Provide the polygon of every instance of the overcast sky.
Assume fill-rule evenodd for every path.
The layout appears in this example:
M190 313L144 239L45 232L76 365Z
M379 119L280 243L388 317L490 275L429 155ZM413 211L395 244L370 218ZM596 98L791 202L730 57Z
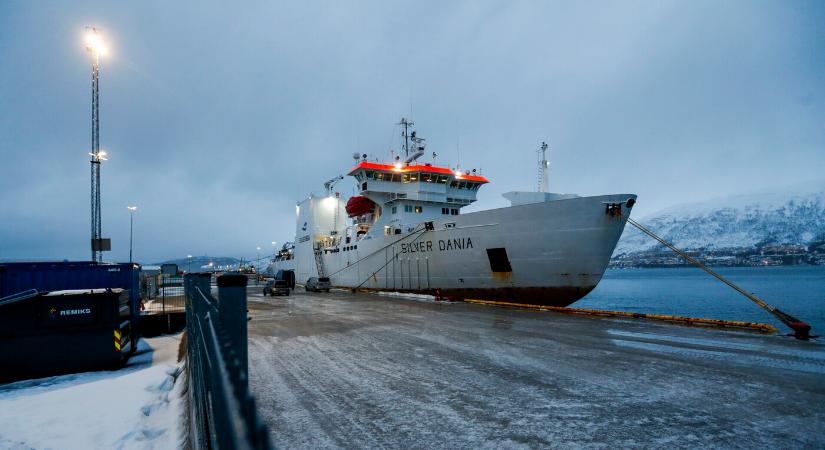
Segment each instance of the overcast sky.
M128 260L129 205L135 205L135 253L137 261L152 262L186 255L255 256L257 245L270 252L274 241L293 240L295 201L311 192L322 193L322 182L351 168L353 151L387 157L400 116L411 116L440 164L480 169L491 180L470 210L504 206L503 191L536 189L536 149L544 139L551 144L551 190L583 194L638 193L638 217L673 204L825 178L825 1L460 2L246 2L243 8L229 2L36 2L4 0L0 10L0 259L89 259L90 59L82 46L84 25L99 26L110 48L101 69L101 146L111 157L102 168L103 235L113 239L109 260ZM348 178L337 189L350 196L353 183Z

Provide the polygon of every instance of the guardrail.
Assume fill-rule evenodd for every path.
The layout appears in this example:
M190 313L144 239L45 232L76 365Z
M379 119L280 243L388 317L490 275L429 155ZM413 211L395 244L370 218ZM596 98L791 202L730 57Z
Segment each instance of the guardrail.
M186 297L188 390L188 403L189 444L192 449L271 449L267 430L260 419L248 386L248 377L246 275L226 274L218 277L218 300L211 296L211 273L186 274L184 281Z
M185 313L185 301L183 281L182 277L174 276L159 275L141 279L140 283L141 289L141 315L149 315L181 313Z

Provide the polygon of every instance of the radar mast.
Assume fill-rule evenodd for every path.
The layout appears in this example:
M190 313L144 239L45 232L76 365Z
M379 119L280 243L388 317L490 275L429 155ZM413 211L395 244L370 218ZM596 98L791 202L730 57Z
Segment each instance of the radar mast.
M546 155L549 145L543 141L538 152L538 192L542 192L545 193L549 191L549 162Z

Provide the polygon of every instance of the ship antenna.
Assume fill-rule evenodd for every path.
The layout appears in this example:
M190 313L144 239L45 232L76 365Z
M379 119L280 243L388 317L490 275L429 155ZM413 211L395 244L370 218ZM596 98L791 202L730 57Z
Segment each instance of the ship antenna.
M414 122L410 121L403 117L402 117L398 125L402 125L404 128L402 132L402 135L404 139L404 145L403 145L405 153L405 157L409 157L409 151L410 147L409 142L410 141L409 128L414 125Z
M546 142L542 142L540 149L538 151L538 192L549 192L549 162L547 159L546 154L549 146Z

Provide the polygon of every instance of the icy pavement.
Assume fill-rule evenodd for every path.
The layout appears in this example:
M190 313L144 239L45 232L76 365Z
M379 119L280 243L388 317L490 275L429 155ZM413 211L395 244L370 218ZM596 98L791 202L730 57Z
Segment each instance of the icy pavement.
M466 304L445 304L340 292L307 294L299 290L289 297L265 298L250 289L250 359L251 385L277 448L393 448L700 447L823 448L825 441L825 346L816 342L801 342L785 337L699 329L643 322L569 316L548 312L506 309Z
M23 381L0 385L0 449L175 449L179 447L179 427L182 404L179 391L183 383L174 381L178 371L177 354L181 334L140 340L137 354L121 370L89 372Z

